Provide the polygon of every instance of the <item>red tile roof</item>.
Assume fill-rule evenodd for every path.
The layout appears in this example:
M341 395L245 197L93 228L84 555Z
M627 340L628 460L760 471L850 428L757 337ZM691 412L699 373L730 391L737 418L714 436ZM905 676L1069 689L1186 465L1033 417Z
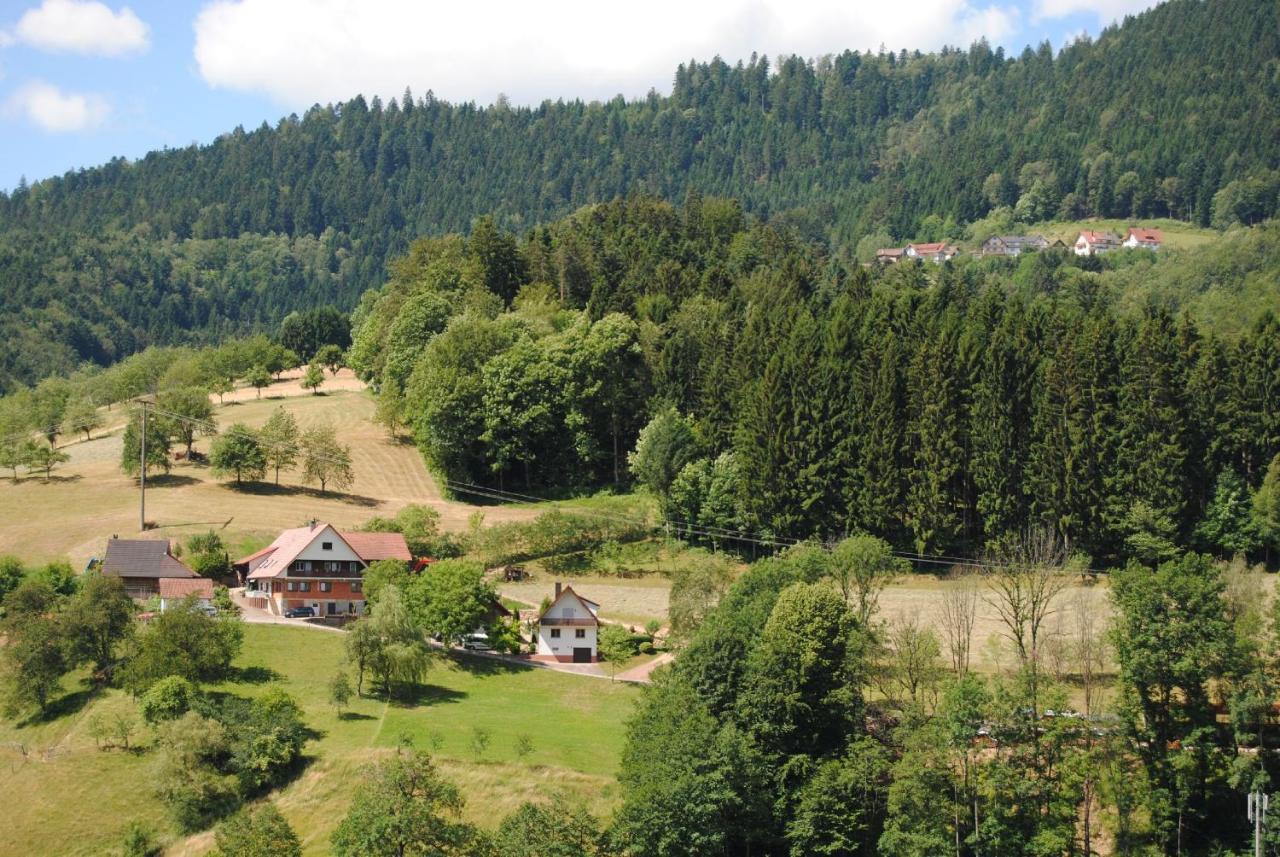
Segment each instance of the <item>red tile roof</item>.
M275 544L271 544L247 556L235 561L235 565L247 564L276 550Z
M936 242L932 243L921 243L909 244L908 247L913 248L918 254L929 254L941 252L948 249L945 242Z
M1128 231L1128 236L1133 236L1139 243L1154 243L1159 244L1163 243L1162 234L1158 229L1146 228L1130 228Z
M213 580L206 578L161 578L159 582L159 596L163 599L181 599L194 594L199 598L212 599L214 590Z
M341 536L360 557L367 562L371 562L386 559L396 559L409 562L412 558L403 534L397 533L341 532Z

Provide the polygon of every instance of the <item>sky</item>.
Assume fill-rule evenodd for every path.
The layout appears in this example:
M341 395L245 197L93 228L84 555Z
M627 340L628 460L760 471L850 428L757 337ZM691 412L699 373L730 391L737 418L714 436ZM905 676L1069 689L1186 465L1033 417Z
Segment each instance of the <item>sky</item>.
M514 104L536 104L545 99L643 97L650 89L669 94L676 64L689 59L748 59L752 53L814 57L847 49L935 50L945 45L966 47L980 37L1013 53L1047 39L1056 47L1155 4L1156 0L654 0L626 3L591 0L475 0L445 3L434 0L131 0L0 0L0 190L118 157L138 158L155 149L208 142L239 125L248 128L356 95L398 97L408 85L420 97L429 89L441 100L490 104L502 93Z

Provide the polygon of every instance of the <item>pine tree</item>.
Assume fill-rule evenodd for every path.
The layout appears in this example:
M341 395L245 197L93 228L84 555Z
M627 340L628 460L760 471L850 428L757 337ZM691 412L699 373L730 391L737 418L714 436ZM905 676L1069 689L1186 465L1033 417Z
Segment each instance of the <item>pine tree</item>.
M956 375L956 348L950 330L936 329L927 332L917 345L908 373L909 422L907 432L912 468L908 480L905 519L914 537L916 550L921 553L944 548L960 533L961 519L957 499L962 457L960 392Z

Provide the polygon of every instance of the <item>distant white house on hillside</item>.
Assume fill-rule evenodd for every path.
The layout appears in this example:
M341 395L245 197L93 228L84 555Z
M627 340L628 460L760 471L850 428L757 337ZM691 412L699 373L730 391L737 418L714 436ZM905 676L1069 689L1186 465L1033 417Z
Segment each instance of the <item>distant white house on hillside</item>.
M932 243L918 243L908 244L904 249L903 255L907 258L916 259L938 263L949 261L958 255L959 251L956 247L949 245L944 242L936 242Z
M598 659L597 637L600 623L598 617L599 605L580 596L570 586L562 587L557 581L553 602L538 616L537 649L533 659L550 662L577 663L595 663Z
M1144 228L1130 228L1126 237L1122 244L1126 248L1141 248L1153 250L1158 250L1163 242L1162 234L1158 229Z
M1072 248L1076 256L1091 256L1119 248L1122 240L1114 233L1102 231L1082 230Z

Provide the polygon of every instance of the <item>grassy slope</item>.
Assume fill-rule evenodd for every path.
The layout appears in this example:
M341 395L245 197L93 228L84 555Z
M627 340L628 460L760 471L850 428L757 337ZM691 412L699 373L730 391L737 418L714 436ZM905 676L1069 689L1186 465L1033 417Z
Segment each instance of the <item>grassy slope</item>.
M638 692L630 686L543 670L503 668L481 660L444 661L430 673L425 691L414 702L388 705L376 699L359 699L342 720L328 704L327 682L343 663L341 634L265 625L248 625L240 666L270 669L303 706L307 723L322 735L306 747L311 762L301 775L274 797L305 843L307 853L326 854L328 837L348 806L359 768L405 735L427 748L434 734L441 742L437 756L448 776L467 792L467 817L489 827L521 802L557 789L586 802L596 813L609 814L617 800L615 777L623 738L622 725ZM149 791L153 754L96 750L85 723L94 712L132 708L129 698L112 691L50 724L21 728L0 724L0 801L7 809L6 834L0 840L0 855L95 855L109 851L130 819L141 818L172 840L168 854L203 854L211 845L208 834L179 841ZM469 747L474 726L489 730L492 744L479 763ZM531 736L534 750L524 762L516 761L512 743L521 731ZM249 697L263 691L268 684L232 683L217 689ZM13 743L24 743L33 753L25 762Z
M375 404L368 394L350 389L316 397L308 394L276 397L279 388L271 387L265 397L216 407L216 418L221 428L240 422L252 428L261 426L279 405L289 409L303 428L326 420L334 425L341 441L351 446L356 480L348 494L324 494L299 486L299 473L282 473L280 490L268 485L241 491L211 475L207 467L183 463L175 465L170 476L154 480L147 491L147 518L159 525L148 533L152 537L180 538L194 532L217 529L232 547L260 546L286 527L296 526L313 517L352 527L375 515L389 515L408 503L426 503L440 510L445 528L463 529L474 506L443 500L412 444L392 442L370 420ZM25 477L16 484L0 478L0 553L13 553L32 563L68 556L78 568L91 556L100 556L106 541L114 532L126 538L138 533L138 494L136 482L119 471L121 408L103 413L113 430L88 441L68 442L63 448L72 460L57 470L49 484L36 477ZM495 507L484 510L490 522L534 516L534 511ZM211 438L199 438L195 448L208 451ZM285 384L282 392L296 392L296 385Z

